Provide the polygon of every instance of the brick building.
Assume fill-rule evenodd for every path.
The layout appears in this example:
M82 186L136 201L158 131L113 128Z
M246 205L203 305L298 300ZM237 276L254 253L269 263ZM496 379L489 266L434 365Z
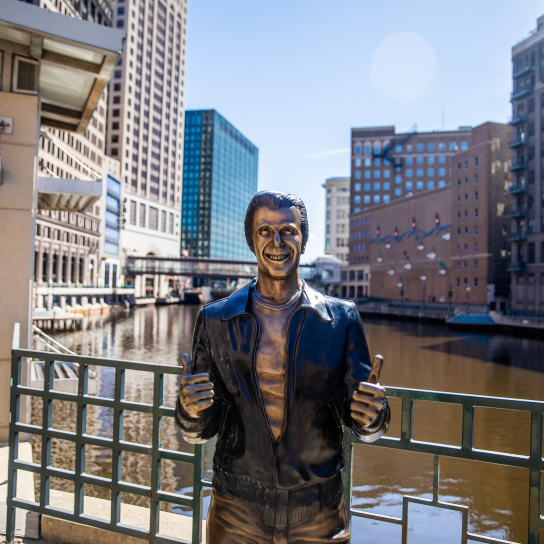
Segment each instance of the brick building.
M509 171L508 126L496 123L486 123L475 128L463 127L457 131L396 134L393 126L352 130L352 153L350 247L349 261L351 265L370 264L370 295L389 299L438 300L460 303L467 302L506 307L508 279L506 263L510 255L507 240L506 193L510 177Z
M511 274L512 298L512 309L524 312L544 312L544 126L544 15L537 20L537 27L527 38L512 47L512 67L513 90L511 98L512 106L512 133L509 145L513 154L511 170L513 175L512 184L509 189L510 199L509 215L511 222L512 261L509 266Z

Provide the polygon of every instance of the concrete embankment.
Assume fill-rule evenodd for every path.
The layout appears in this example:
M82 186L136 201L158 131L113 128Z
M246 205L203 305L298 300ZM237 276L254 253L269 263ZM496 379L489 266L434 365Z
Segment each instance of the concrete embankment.
M492 311L488 312L485 308L469 306L468 308L464 307L450 308L446 305L404 305L385 302L374 302L358 304L358 309L361 315L391 319L403 319L415 321L444 323L449 327L461 330L471 330L481 332L495 332L523 336L540 337L544 336L544 318L529 316L511 316Z

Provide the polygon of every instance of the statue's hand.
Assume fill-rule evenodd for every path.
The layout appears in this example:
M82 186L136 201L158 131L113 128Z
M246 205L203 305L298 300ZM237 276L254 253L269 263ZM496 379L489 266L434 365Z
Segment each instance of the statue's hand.
M383 364L383 356L377 355L373 358L371 371L366 382L360 382L356 391L354 392L351 404L351 417L360 427L366 427L372 424L376 419L385 402L386 396L385 388L379 382L381 369Z
M186 354L181 354L180 361L184 370L184 374L180 382L180 403L184 410L191 418L199 418L205 410L211 407L214 401L214 387L211 381L208 373L192 374L192 363L190 357Z

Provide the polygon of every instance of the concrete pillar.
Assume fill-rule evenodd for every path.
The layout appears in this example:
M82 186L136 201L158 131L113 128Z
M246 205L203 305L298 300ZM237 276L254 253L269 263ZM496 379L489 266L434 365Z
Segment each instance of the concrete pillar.
M143 295L141 293L142 289L142 277L141 275L137 275L134 279L134 297L139 297Z
M13 134L3 134L0 142L2 153L2 183L0 187L0 253L3 257L0 269L0 307L9 310L0 312L0 443L8 442L11 364L11 351L14 323L20 323L20 347L27 349L31 347L31 318L34 259L35 210L37 192L36 160L39 128L39 104L37 96L0 92L0 116L13 118Z
M165 298L168 292L168 280L167 276L161 275L158 276L159 290L159 298Z

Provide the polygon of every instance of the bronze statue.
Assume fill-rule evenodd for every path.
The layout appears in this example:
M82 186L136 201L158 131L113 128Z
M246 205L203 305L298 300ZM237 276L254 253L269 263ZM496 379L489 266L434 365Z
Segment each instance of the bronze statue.
M202 443L217 434L212 499L207 519L207 541L212 544L319 543L349 543L350 537L342 487L343 449L342 425L348 425L361 440L374 441L387 431L390 415L384 388L378 383L382 357L377 356L372 366L360 316L354 303L324 296L306 284L298 275L298 266L308 238L308 222L304 204L297 196L264 190L255 195L249 205L245 220L246 239L258 262L258 277L249 284L229 297L205 306L200 311L195 328L192 356L182 355L185 373L180 383L180 394L176 408L176 420L186 440L192 443Z

